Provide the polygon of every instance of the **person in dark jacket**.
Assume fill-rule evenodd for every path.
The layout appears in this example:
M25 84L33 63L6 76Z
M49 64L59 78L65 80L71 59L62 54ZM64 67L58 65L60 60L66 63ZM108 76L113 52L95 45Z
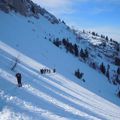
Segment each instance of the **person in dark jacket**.
M22 78L20 73L16 73L17 83L18 81L18 87L22 87L21 78Z
M57 72L56 71L55 67L53 70L53 73Z
M43 74L44 74L44 69L40 69L40 73Z

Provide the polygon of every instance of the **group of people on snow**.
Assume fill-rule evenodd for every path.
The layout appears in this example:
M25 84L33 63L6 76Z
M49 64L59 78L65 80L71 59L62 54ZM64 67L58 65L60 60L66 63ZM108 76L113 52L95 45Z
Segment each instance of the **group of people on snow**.
M53 70L44 68L45 69L40 69L40 73L42 74L49 73L53 73L51 72L55 73L56 71L55 67Z
M22 77L21 73L16 73L16 75L15 75L17 80L18 86L18 87L22 87L22 82L21 81ZM40 69L40 73L42 74L49 73L53 73L51 72L55 73L56 71L55 67L53 70L49 69Z

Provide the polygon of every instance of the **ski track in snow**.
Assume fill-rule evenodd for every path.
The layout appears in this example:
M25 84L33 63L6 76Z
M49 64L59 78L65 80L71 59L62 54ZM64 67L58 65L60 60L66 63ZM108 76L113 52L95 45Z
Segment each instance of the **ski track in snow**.
M50 104L59 110L60 111L65 113L63 114L68 114L68 113L72 115L72 119L78 119L78 118L82 120L86 119L93 120L97 120L101 119L106 120L120 120L120 107L117 106L106 100L87 90L73 82L68 80L68 79L63 76L59 74L43 75L43 76L39 74L39 69L43 67L47 67L26 56L12 48L0 41L0 49L5 52L9 54L10 56L15 57L19 56L19 59L20 63L18 63L19 67L24 70L23 74L25 77L32 78L32 81L38 85L42 86L50 93L48 94L42 91L42 89L38 89L38 87L34 87L35 85L30 84L25 81L23 87L19 89L23 91L21 92L26 92L33 95L30 97L35 96L41 100L42 99ZM15 105L20 107L25 110L32 112L34 116L43 117L43 119L60 120L66 120L71 118L67 118L67 115L60 116L53 110L54 112L41 108L39 103L35 105L35 101L29 101L25 98L22 99L16 96L13 96L5 92L1 89L0 90L0 97L8 103L11 104L15 104ZM16 113L10 109L10 110L7 108L0 112L0 115L3 115L0 119L1 120L4 118L7 119L9 117L14 118L19 120L19 119L23 119L27 120L28 119L33 119L25 115L23 115L27 117L23 118L21 117L23 116L19 114L21 113ZM1 80L6 80L15 85L16 83L16 78L12 74L1 68L0 69L0 76ZM7 111L8 115L9 116L6 118L4 116L5 111ZM56 96L52 97L52 92L57 95ZM7 59L7 56L6 59L13 61L8 57ZM24 93L20 93L18 89L17 92L21 94L21 95ZM13 89L10 89L11 93Z
M87 119L91 119L98 120L97 118L89 115L76 109L71 106L70 106L67 104L65 104L56 99L51 97L52 96L47 95L44 93L43 93L40 91L34 88L30 85L24 85L23 88L33 94L48 101L49 102L56 105L56 106L60 107L66 111L71 112L71 113L82 117ZM32 104L26 102L21 100L16 97L5 95L4 94L2 90L0 93L1 98L5 99L10 102L11 100L13 104L14 103L17 103L17 105L22 106L26 109L30 110L34 112L38 112L40 113L44 112L40 109L34 106L32 106ZM1 77L13 83L14 83L13 78L15 81L15 77L11 75L3 70L0 69L1 72L2 70L2 74L3 73Z
M50 111L46 111L42 109L32 105L32 103L27 102L20 99L15 96L10 96L6 94L2 91L0 89L0 94L1 98L5 100L10 103L15 104L27 110L37 114L38 117L43 116L44 117L49 116L49 119L53 120L51 119L55 118L53 119L57 118L55 119L61 119L59 120L63 119L65 119L54 114L49 112Z
M5 108L4 109L1 113L0 111L0 120L31 120L33 119L28 116L24 114L19 113L15 113L15 112L11 110L13 109L11 109L7 107Z

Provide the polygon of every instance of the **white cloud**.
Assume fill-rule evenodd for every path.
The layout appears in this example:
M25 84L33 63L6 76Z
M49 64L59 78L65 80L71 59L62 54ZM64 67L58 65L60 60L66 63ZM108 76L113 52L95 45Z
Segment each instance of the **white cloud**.
M71 0L31 0L34 2L42 6L46 7L57 8L58 6L58 8L62 7L66 7L64 6L69 7L73 5L71 4L76 4L74 3L79 4L82 2L85 2L83 3L87 2L91 2L91 0L73 0L75 1ZM120 4L120 0L107 0L109 1L101 0L92 0L92 2L101 3L103 3L110 4L108 3L117 4L119 5Z
M102 2L107 3L109 3L120 4L120 0L107 0L109 1L101 0L92 0L94 2L99 2L104 3ZM91 1L91 0L76 0L82 2L80 1L85 2Z
M31 0L34 2L38 4L42 7L46 9L54 14L58 16L62 14L70 14L75 12L75 10L76 12L78 8L72 7L76 4L77 5L81 5L81 3L84 3L89 4L86 2L91 2L91 1L91 0L74 0L75 1L71 0ZM108 9L108 7L101 7L101 6L98 8L90 8L90 9L89 13L94 14L98 14L103 12L107 12L111 9ZM119 0L107 0L109 1L101 0L92 0L92 1L92 2L96 3L96 4L100 3L101 4L105 4L103 5L108 4L112 3L110 4L114 5L116 4L116 5L120 4ZM80 7L79 10L80 12ZM85 10L84 12L86 12Z
M38 4L42 7L46 9L52 13L58 16L60 15L58 14L70 14L74 12L74 8L73 10L72 5L75 3L71 0L31 0L34 2Z
M72 2L69 0L32 0L35 2L39 4L41 4L48 7L54 7L55 8L67 5L68 5Z
M96 8L98 7L90 9L89 14L96 15L102 13L111 12L113 10L109 8L102 8L100 7Z

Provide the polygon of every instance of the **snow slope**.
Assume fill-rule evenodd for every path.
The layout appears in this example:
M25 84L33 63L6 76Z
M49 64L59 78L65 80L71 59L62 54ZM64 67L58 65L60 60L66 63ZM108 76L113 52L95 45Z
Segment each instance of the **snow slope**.
M63 38L69 38L72 42L77 38L72 32L68 30L67 26L62 23L56 24L51 24L45 17L41 16L39 20L33 17L25 17L15 13L6 14L0 11L0 112L0 119L3 120L23 119L25 120L30 119L39 120L52 119L50 120L69 119L74 119L79 120L90 119L94 120L98 119L107 120L120 120L120 103L119 98L115 96L116 87L110 84L109 83L106 77L91 68L86 64L80 61L76 58L70 54L65 52L63 49L59 49L50 42L49 38L53 39L58 37L62 39ZM23 88L16 88L16 80L14 76L16 72L21 72L22 74ZM74 72L78 67L84 74L85 83L81 81L74 76ZM51 70L56 67L57 73L54 73L42 75L39 72L41 68L50 68ZM11 68L14 64L17 57L18 63L15 71L11 71Z
M75 82L68 79L58 73L53 73L45 75L41 75L35 65L39 68L43 67L45 65L42 65L34 60L26 56L12 48L2 42L0 42L0 47L1 49L0 54L1 62L3 62L0 69L0 85L1 111L1 119L35 119L52 119L50 120L57 119L77 119L81 120L88 119L97 120L99 119L110 120L114 119L119 120L120 118L120 107L119 107L112 103L100 97L77 84ZM23 87L21 88L17 88L16 85L16 80L14 76L15 73L11 71L10 70L9 66L14 60L13 58L18 56L19 54L19 62L15 71L19 71L22 73L23 77Z

